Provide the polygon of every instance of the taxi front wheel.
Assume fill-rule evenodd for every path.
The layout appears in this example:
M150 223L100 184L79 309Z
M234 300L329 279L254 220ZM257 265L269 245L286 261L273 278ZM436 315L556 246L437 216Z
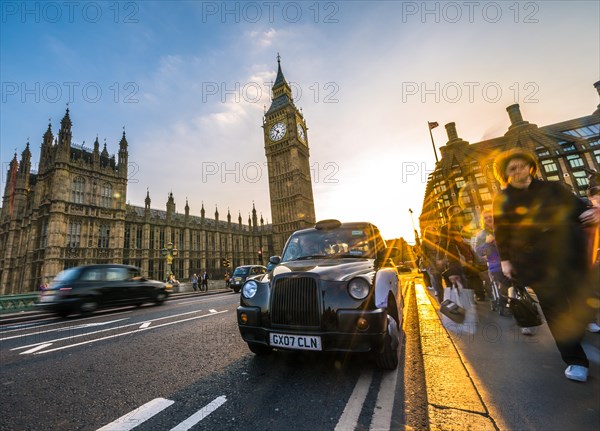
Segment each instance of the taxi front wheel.
M383 370L393 370L397 368L398 362L398 347L400 343L400 338L397 324L394 318L388 315L388 322L386 334L384 340L384 346L381 352L377 353L375 357L375 360L378 367Z

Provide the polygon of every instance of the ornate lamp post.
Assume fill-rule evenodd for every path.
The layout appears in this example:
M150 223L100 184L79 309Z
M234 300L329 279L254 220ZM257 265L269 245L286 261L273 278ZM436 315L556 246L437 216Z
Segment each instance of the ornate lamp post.
M170 275L172 274L172 269L171 271L172 266L173 258L177 256L178 255L178 251L177 249L172 242L169 242L166 247L167 248L162 249L162 253L161 251L162 256L164 256L167 263L166 277L168 281Z

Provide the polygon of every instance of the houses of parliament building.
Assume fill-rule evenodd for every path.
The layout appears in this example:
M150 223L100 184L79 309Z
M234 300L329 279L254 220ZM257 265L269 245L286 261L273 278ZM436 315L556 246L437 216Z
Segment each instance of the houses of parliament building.
M67 108L56 137L50 124L43 136L37 173L32 170L31 153L28 142L18 161L16 152L9 166L0 215L0 295L34 291L45 279L50 280L63 269L86 264L103 263L121 263L139 266L144 274L154 279L165 279L167 267L163 251L170 243L179 251L173 260L172 271L178 277L184 279L205 270L214 278L220 278L226 270L221 259L228 259L233 267L246 264L266 264L269 256L280 253L287 238L294 230L313 225L315 221L306 124L303 115L295 106L290 87L284 77L278 56L278 74L272 89L272 104L263 119L263 132L269 175L269 188L273 223L266 225L253 206L249 220L243 221L240 213L233 221L230 212L221 220L217 209L212 217L207 217L203 204L199 216L191 215L187 200L183 214L177 212L173 193L168 194L165 211L152 208L149 190L143 207L126 204L128 169L128 142L124 131L116 155L109 155L105 144L101 151L97 137L92 150L72 142L72 122Z

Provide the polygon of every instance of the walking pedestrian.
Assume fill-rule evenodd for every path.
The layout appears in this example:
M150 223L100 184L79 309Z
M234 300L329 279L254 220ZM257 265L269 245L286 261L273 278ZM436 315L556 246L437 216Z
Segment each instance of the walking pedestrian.
M205 271L204 271L201 277L201 290L207 291L208 289L208 282L209 276L207 272Z
M597 223L600 218L599 211L589 207L559 182L536 180L537 165L536 156L522 149L513 149L499 155L495 161L495 173L503 188L494 198L494 232L501 260L502 273L509 278L515 278L535 291L553 337L563 360L568 365L564 375L571 380L585 382L588 377L589 361L581 345L581 339L590 320L591 309L587 303L591 296L586 241L583 225Z
M193 291L198 291L198 281L199 281L198 277L196 273L194 273L191 279Z

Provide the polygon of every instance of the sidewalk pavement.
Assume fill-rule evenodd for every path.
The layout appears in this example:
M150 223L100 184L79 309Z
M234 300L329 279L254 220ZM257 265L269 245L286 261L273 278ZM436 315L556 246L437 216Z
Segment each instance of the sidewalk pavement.
M483 401L476 385L469 373L459 352L443 325L438 314L439 306L434 298L429 295L420 278L415 276L415 291L419 320L421 345L427 390L429 421L431 431L441 430L446 431L465 431L469 430L484 431L501 429L491 416Z

